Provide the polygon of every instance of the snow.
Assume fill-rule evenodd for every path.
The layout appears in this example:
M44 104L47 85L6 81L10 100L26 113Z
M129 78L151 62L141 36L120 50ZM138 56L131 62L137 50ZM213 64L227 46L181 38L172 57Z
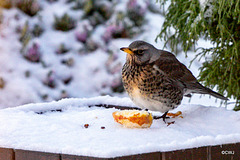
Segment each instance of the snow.
M165 18L162 14L149 11L145 5L150 2L142 0L137 1L142 8L146 9L144 25L140 27L141 32L131 38L117 38L105 43L102 37L109 24L114 24L119 12L126 12L128 0L118 0L112 2L113 14L106 22L95 27L89 26L89 19L82 19L84 11L80 9L76 10L70 8L74 5L63 0L50 3L45 0L39 1L41 8L37 16L30 17L19 10L14 8L8 9L2 9L3 18L0 27L0 76L6 84L0 90L0 147L41 151L99 157L111 157L159 151L167 151L218 144L240 142L239 112L230 111L235 105L221 106L221 101L207 95L193 95L192 99L184 98L181 105L174 112L181 110L184 118L175 118L176 123L168 126L160 120L154 120L153 125L148 129L128 129L113 121L112 114L117 109L108 109L96 107L89 108L88 105L106 104L135 106L128 97L126 93L114 93L110 87L121 84L121 68L125 61L126 55L118 49L127 46L134 40L145 40L161 50L164 45L164 41L159 40L155 43L155 38L159 33ZM22 45L19 40L20 34L16 31L25 25L27 20L31 30L36 23L42 26L45 32L39 37L35 37L28 43L27 50L34 42L40 46L41 59L45 63L33 63L26 60L21 52ZM60 16L66 13L70 14L74 20L78 20L74 29L67 32L56 31L53 26L54 20L54 15ZM91 33L89 39L98 44L98 49L91 52L78 52L84 48L84 43L78 42L76 38L76 33L84 31L84 24ZM183 52L179 52L177 58L188 67L196 54L189 50L187 58ZM192 62L190 69L197 78L203 60ZM65 54L55 54L60 44L64 44L70 51ZM210 47L214 45L201 38L198 42L198 47ZM55 80L56 87L52 88L45 85L47 78ZM61 61L74 59L72 66L68 66ZM66 85L62 81L72 76L72 82ZM209 7L205 0L201 0L201 7ZM152 5L158 7L154 0L152 0ZM25 76L27 71L31 73L29 77ZM58 109L64 112L50 112ZM57 101L53 101L66 97L70 98ZM100 95L112 95L116 97L104 96L100 97ZM84 124L89 124L88 128L84 128ZM132 23L128 18L123 20ZM51 78L46 76L51 72ZM154 112L157 116L161 113ZM164 49L170 51L169 47ZM36 114L42 111L43 114ZM101 129L102 125L106 129ZM111 51L111 54L106 51Z
M81 98L86 97L90 97L102 95L110 95L123 97L127 97L126 92L118 93L112 91L112 87L120 84L121 80L121 67L125 62L126 54L120 51L119 48L127 46L134 40L143 40L152 44L157 48L162 49L164 45L164 41L159 40L155 43L155 38L159 33L164 21L164 16L160 13L154 13L147 9L145 5L151 3L157 10L160 5L153 0L149 2L142 0L137 1L141 7L146 10L144 25L140 28L141 32L131 38L122 38L112 39L106 45L102 38L108 25L115 22L119 12L126 12L128 0L122 0L114 1L111 6L114 10L112 15L109 20L95 27L89 26L89 19L81 19L85 11L81 9L75 10L71 9L74 4L61 0L50 3L45 0L39 1L41 8L37 16L29 17L18 9L2 9L3 18L0 30L0 76L5 82L4 88L0 89L0 108L8 108L30 103L47 102L67 97ZM36 43L40 46L40 52L44 65L40 63L32 63L23 58L22 53L20 52L22 45L19 41L20 33L16 33L16 30L23 27L26 21L28 21L30 29L33 28L34 24L38 24L43 27L44 31L40 37L34 37L29 43L27 47L31 46L31 44ZM53 29L54 15L60 16L67 12L73 19L78 20L74 29L67 32L58 31ZM97 50L90 52L79 53L79 49L83 48L84 44L77 41L76 36L76 32L82 32L84 24L91 33L89 38L99 46ZM187 98L183 98L183 104L191 103L205 105L220 106L221 101L205 96L194 95L191 99ZM190 50L185 58L185 53L181 52L177 55L178 59L188 67L190 62L193 58L197 54ZM194 61L190 68L194 75L197 77L203 61ZM68 53L60 55L55 53L61 43L70 49ZM54 73L50 76L56 84L55 88L48 87L44 84L47 80L47 76L50 72ZM198 47L210 47L213 45L201 38L198 42ZM68 59L74 59L72 66L68 66L61 61ZM63 79L72 78L72 81L68 85L63 84ZM234 108L234 104L226 106L230 109ZM25 75L27 71L31 75L27 78ZM106 53L109 49L113 54ZM205 1L201 1L201 4L205 4ZM170 51L169 47L164 49ZM126 21L130 19L123 19Z
M204 11L204 18L207 18L212 17L213 9L213 4L212 6L213 1L211 0L199 0L200 6L201 7L201 11Z
M124 106L135 106L128 98L122 98L106 96L87 98L72 98L46 103L30 104L17 107L4 109L0 110L0 147L48 152L57 153L99 157L104 157L108 158L142 153L170 151L182 149L212 145L217 145L240 142L240 112L230 111L222 107L207 107L199 105L189 105L185 104L180 106L172 112L182 111L183 117L169 119L166 121L175 121L175 123L168 126L161 120L154 120L152 126L147 129L133 129L125 128L113 120L112 113L118 109L109 109L97 107L88 107L89 105L104 104L108 104ZM49 110L55 110L60 108L63 112L52 112ZM154 112L153 115L160 115L161 113ZM83 127L85 124L89 124L88 128ZM45 112L42 114L37 114L37 112ZM100 128L105 126L105 130Z

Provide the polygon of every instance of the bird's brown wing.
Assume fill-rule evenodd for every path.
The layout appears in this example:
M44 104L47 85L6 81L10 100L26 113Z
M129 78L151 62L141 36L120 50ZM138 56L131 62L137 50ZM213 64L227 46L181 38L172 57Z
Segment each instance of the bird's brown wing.
M193 75L189 69L183 64L178 61L174 55L169 52L165 51L160 51L160 56L154 63L159 71L169 78L175 81L177 86L180 87L183 85L183 86L186 90L185 90L188 95L188 91L187 90L190 90L190 94L191 93L209 94L217 98L223 99L224 100L228 100L227 98L216 92L212 91L212 90L201 85Z
M189 69L183 64L179 62L175 56L171 53L166 51L160 51L161 56L160 56L158 60L155 61L154 65L156 65L159 70L166 76L170 78L171 79L183 82L184 83L192 83L197 82L197 80L193 75Z

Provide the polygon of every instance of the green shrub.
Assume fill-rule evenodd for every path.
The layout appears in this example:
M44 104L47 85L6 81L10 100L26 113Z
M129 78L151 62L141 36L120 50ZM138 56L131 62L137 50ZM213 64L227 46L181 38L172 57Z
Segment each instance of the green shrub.
M217 90L221 93L225 93L229 98L232 97L236 99L236 103L235 110L240 110L240 15L239 17L240 9L240 0L216 0L199 3L199 0L171 0L171 2L166 13L166 18L161 31L157 38L162 38L170 45L171 49L176 51L177 45L181 44L182 48L186 52L192 47L194 47L199 38L203 38L212 42L214 47L208 48L196 48L200 51L196 56L196 58L205 58L205 61L200 69L199 81L200 80L206 85L212 88L216 86ZM164 6L167 0L159 0L161 5ZM206 58L210 56L212 58ZM171 34L170 30L173 31Z
M19 1L15 2L17 7L18 8L28 15L31 16L35 16L40 9L40 6L36 0L17 0Z
M38 4L37 0L1 0L0 3L0 7L2 7L8 9L13 8L11 7L16 7L22 11L26 14L30 16L31 16L31 17L36 15L40 9L40 5Z
M70 17L66 12L62 17L55 16L55 17L54 27L56 30L67 31L74 29L76 25L76 21Z

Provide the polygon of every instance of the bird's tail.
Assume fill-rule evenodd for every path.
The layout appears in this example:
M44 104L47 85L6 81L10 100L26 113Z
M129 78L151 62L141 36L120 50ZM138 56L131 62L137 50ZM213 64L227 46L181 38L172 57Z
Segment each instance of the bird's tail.
M229 99L220 94L206 87L205 87L198 82L197 81L197 85L195 82L194 88L192 88L190 89L194 92L192 93L207 94L208 94L220 99L224 100L228 100Z
M205 94L209 94L217 98L224 100L228 100L229 99L220 94L210 89L205 87L208 93Z

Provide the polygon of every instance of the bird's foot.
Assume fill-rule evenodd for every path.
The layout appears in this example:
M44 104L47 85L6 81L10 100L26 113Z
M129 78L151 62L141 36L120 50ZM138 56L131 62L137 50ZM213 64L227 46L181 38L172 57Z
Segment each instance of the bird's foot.
M167 113L167 117L168 116L172 118L174 118L178 117L183 118L182 113L183 112L179 111L175 113Z
M175 121L171 121L173 122L167 122L167 126L168 126L175 123Z
M154 116L154 119L161 119L161 117L166 124L166 119L170 118L171 117L167 117L168 111L166 112L161 116Z
M183 112L179 111L175 113L168 113L168 111L166 112L161 116L154 116L154 119L161 119L162 118L165 123L167 123L167 127L168 126L175 123L175 121L172 122L166 122L166 119L179 117L182 118L183 118L182 113Z

